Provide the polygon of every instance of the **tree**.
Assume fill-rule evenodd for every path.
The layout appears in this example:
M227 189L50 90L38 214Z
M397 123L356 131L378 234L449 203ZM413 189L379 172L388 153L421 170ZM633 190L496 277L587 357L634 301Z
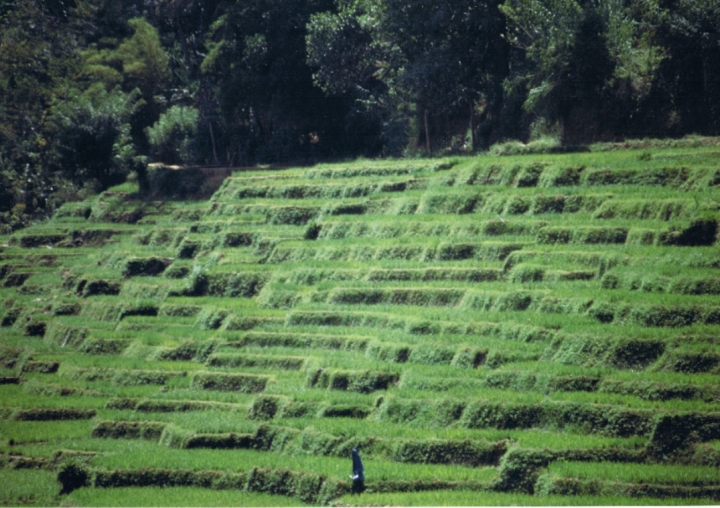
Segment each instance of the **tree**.
M196 157L194 143L198 125L199 113L196 108L181 106L173 106L161 115L159 119L153 126L146 129L147 136L151 146L153 154L160 160L167 163L186 163L193 162Z
M309 159L322 155L328 156L341 150L343 127L342 123L347 107L344 100L325 96L313 85L311 70L305 62L305 43L306 25L312 13L328 9L331 5L330 0L304 0L290 3L273 0L253 0L235 3L229 6L212 27L208 38L207 55L201 67L212 84L223 117L222 142L228 152L228 162L240 161L246 163L258 160L269 162Z
M525 109L551 122L559 122L564 128L566 141L582 142L614 135L626 129L630 116L638 111L642 102L650 93L664 52L654 44L653 35L656 28L651 21L652 1L614 0L508 0L499 7L510 21L508 39L524 51L529 64L513 75L506 84L508 88L524 87L526 91Z
M108 92L100 82L83 91L73 90L68 96L56 99L50 108L46 128L47 135L52 141L48 151L47 166L62 172L79 184L97 181L99 190L123 182L129 171L143 168L143 158L136 155L130 134L130 120L137 109L142 105L141 92L137 89L128 94L117 88Z
M163 101L160 95L164 90L170 78L167 53L162 46L157 30L144 18L132 18L127 23L134 35L122 41L115 48L102 48L92 47L83 51L84 65L84 72L88 81L93 82L102 81L109 90L120 84L127 94L135 89L140 90L143 100L142 104L137 108L131 121L131 130L134 141L141 149L147 149L147 144L143 130L157 121L162 110Z
M8 222L11 228L23 226L29 218L42 216L52 211L50 194L64 185L42 165L42 156L48 141L43 132L43 120L46 110L55 94L71 85L80 63L75 51L80 41L77 29L79 23L76 13L86 5L79 0L72 6L37 0L4 3L0 10L0 175L3 205L0 213L9 213L14 208L16 212L0 218L0 222Z
M656 38L665 56L659 71L660 79L655 90L653 100L664 105L660 115L655 114L655 123L659 115L664 121L659 124L661 132L677 134L692 132L711 134L720 134L720 2L716 0L658 0L654 5L652 20L657 32Z
M312 15L307 27L306 43L307 61L313 72L313 83L329 96L347 98L351 104L345 121L347 130L352 133L351 139L360 140L360 145L352 152L373 155L381 152L384 143L387 153L400 153L406 146L405 129L401 127L399 134L392 132L396 126L394 115L396 98L390 92L391 75L389 62L393 51L379 35L381 31L380 26L384 17L384 8L380 0L339 0L335 6L336 10L321 12Z
M502 90L498 85L507 73L507 43L503 40L504 20L494 1L449 0L385 1L356 1L338 0L337 11L314 16L309 26L308 47L308 60L318 67L314 77L325 91L355 91L355 99L390 110L385 120L387 127L399 122L416 133L412 136L430 152L432 147L431 139L434 135L444 147L450 143L454 133L471 131L473 146L477 148L477 117L495 120L502 105Z

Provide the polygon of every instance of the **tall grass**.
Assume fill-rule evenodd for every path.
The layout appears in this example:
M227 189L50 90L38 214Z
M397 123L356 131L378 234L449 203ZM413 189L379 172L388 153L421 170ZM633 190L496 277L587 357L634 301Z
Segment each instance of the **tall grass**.
M7 506L57 506L59 501L60 484L56 482L56 475L53 471L35 470L14 470L0 469L0 483L2 487L0 491L0 505Z
M709 467L662 464L623 464L603 462L599 463L587 463L559 461L550 465L550 471L561 476L586 479L595 479L614 482L637 483L675 484L705 486L718 485L720 481L720 472L717 468Z
M155 487L124 487L111 489L94 487L78 489L67 496L65 502L74 506L96 506L119 507L150 506L195 506L199 507L210 506L278 507L289 506L312 506L293 498L262 493L233 490L220 491L193 487L175 487L171 488Z
M714 501L706 499L668 498L656 499L644 497L640 498L613 496L537 496L526 494L489 492L483 491L439 491L417 492L367 493L360 496L344 496L339 501L339 506L611 506L652 505L666 506L671 505L711 505Z
M530 490L546 466L548 479L689 485L718 484L717 475L692 463L716 464L714 423L720 408L717 388L720 245L713 235L719 219L717 147L702 138L675 142L646 141L591 147L591 151L561 154L547 140L494 147L508 154L430 160L358 161L276 171L247 171L228 178L211 200L196 202L142 202L131 195L137 184L127 184L59 211L56 218L0 238L0 450L50 460L58 450L95 453L88 467L106 469L181 468L248 472L252 467L287 468L348 481L350 458L321 455L360 445L369 488L414 488L440 482L466 482L478 491L369 494L336 500L338 504L635 504L637 499L593 496L539 497L487 492L492 483ZM260 429L283 427L288 442L273 441L276 451L169 448L153 440L92 438L92 431L99 422L116 431L146 422L182 437L208 434L195 444L244 443ZM461 442L510 450L497 469L391 462L439 441L444 451ZM119 490L127 504L205 504L198 489L148 489ZM66 497L3 498L1 504L113 504L109 491L86 487ZM206 503L278 504L277 498L211 492ZM22 421L13 418L21 409L59 419L61 409L78 416L96 414L92 420ZM647 464L557 462L559 457L647 460ZM659 444L666 423L678 420L676 442ZM45 481L29 473L19 484Z
M180 463L184 469L201 470L248 471L255 467L284 468L297 471L306 471L334 478L339 480L347 478L352 471L352 464L349 456L345 459L336 457L296 456L247 450L211 450L201 449L189 451L161 447L156 444L137 441L125 441L118 443L118 452L94 457L91 462L93 466L105 469L139 469L138 464L148 468L162 468L177 469ZM414 480L469 481L488 482L497 474L493 468L482 468L478 469L456 466L424 465L386 462L367 459L363 460L367 482Z

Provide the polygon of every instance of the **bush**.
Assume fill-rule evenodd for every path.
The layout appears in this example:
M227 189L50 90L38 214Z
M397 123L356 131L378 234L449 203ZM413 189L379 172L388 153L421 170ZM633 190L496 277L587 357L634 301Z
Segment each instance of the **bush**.
M47 374L53 374L57 372L60 366L60 362L54 361L27 361L22 368L22 373L26 373L31 372Z
M193 486L207 488L211 488L215 482L223 480L227 482L228 473L217 471L206 471L155 469L141 469L137 470L124 470L96 471L92 486L105 488L116 487L128 487L161 486L167 487L180 486Z
M253 436L249 434L240 434L230 433L228 434L198 434L188 437L184 444L183 448L188 449L206 448L209 449L250 449L253 445Z
M309 383L312 387L352 391L366 393L378 390L386 390L392 385L396 384L399 379L399 375L394 373L366 371L351 371L336 369L320 369L317 376L312 376Z
M144 399L136 403L136 405L129 408L139 412L157 412L166 413L217 410L233 411L238 410L242 407L233 404L207 401L173 400L164 400Z
M516 187L536 187L544 168L544 164L536 163L522 169L519 174L516 181Z
M298 370L302 369L306 361L306 357L272 356L246 355L239 355L223 353L224 354L214 354L208 358L206 364L210 367L230 367L234 368L243 367L257 367L267 369Z
M223 309L219 309L212 307L207 308L203 308L197 315L195 326L202 330L214 330L218 329L229 315L229 311Z
M692 246L706 246L713 245L717 239L718 227L718 223L716 219L699 219L694 221L686 228L680 230L674 229L661 233L659 243L663 245Z
M195 161L197 157L195 153L194 139L196 134L200 114L196 108L183 106L172 106L160 116L156 123L145 130L149 142L155 159L170 164L185 164Z
M51 164L67 174L74 181L84 183L95 180L99 183L101 190L123 182L130 171L144 169L143 160L134 153L130 131L130 119L140 104L140 94L137 89L128 95L117 88L108 92L103 83L96 83L82 93L73 89L69 99L58 100L51 105L48 121L48 133L53 141Z
M168 258L161 258L153 256L148 258L129 258L124 264L122 271L122 276L127 278L137 276L156 276L162 274L168 266L172 263L172 259Z
M534 215L549 213L562 213L564 209L567 197L562 195L553 196L547 195L537 195L533 201L531 212Z
M655 417L648 446L648 452L658 460L665 460L679 452L685 451L687 447L697 442L708 441L716 439L720 436L720 413L685 412L674 414L660 414Z
M237 297L241 297L250 298L257 295L263 288L267 282L268 278L268 274L264 272L243 271L239 273L231 273L213 274L207 276L207 287L205 293L206 295L221 296L230 298Z
M393 343L383 343L374 341L369 343L366 352L366 356L382 361L386 361L400 363L406 362L411 353L411 349L408 345Z
M89 486L90 482L90 471L83 465L73 462L71 462L64 465L58 472L57 479L62 485L61 495L68 494L79 488Z
M279 469L263 469L255 467L249 472L245 489L250 492L264 492L269 494L295 497L306 503L316 503L320 501L319 497L328 497L327 493L322 493L325 481L323 477L308 473ZM338 494L334 491L333 496Z
M277 414L280 407L288 401L278 396L259 396L254 399L253 403L248 411L248 418L259 420L270 420Z
M446 464L464 465L471 467L478 467L490 465L494 466L498 465L500 458L507 452L507 442L501 442L495 443L465 440L460 441L454 440L428 439L426 440L402 440L394 443L391 456L392 460L400 462Z
M131 339L109 339L93 338L84 340L78 351L85 354L108 354L113 355L122 353L130 345Z
M100 421L94 428L92 432L92 437L97 438L128 439L135 439L158 440L161 436L167 424L162 422L128 421Z
M208 372L198 372L193 375L192 382L192 386L199 389L223 391L235 391L243 393L255 393L263 391L270 378L267 376L244 374L227 374Z
M213 339L203 341L188 341L184 342L179 346L175 348L171 348L159 349L154 357L159 360L184 361L190 361L205 362L207 359L222 342L221 340Z
M720 355L712 352L669 351L666 355L662 357L656 368L659 371L665 371L687 373L697 373L712 372L717 368L720 363Z
M65 408L33 408L31 409L23 409L17 410L14 416L14 420L21 421L44 421L67 420L84 420L93 418L96 414L95 409Z

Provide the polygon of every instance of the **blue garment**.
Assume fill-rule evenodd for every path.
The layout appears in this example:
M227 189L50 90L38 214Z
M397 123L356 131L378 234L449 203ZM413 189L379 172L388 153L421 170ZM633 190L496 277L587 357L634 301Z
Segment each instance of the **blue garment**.
M364 482L364 468L359 453L355 447L352 451L353 473L351 477L354 482Z

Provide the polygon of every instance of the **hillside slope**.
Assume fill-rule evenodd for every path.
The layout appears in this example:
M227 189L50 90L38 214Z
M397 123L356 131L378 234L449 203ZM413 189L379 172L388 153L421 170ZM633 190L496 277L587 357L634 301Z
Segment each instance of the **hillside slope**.
M720 498L720 327L720 250L717 240L720 215L718 148L681 149L436 160L374 161L232 174L209 201L139 201L132 183L109 190L89 202L65 204L51 221L0 239L0 457L4 481L26 486L3 501L13 504L107 504L106 487L231 489L237 504L440 504L599 504L717 502ZM366 492L350 496L350 449L359 448L365 462ZM50 476L62 482L63 494L35 489ZM126 497L128 504L149 504L146 497Z

